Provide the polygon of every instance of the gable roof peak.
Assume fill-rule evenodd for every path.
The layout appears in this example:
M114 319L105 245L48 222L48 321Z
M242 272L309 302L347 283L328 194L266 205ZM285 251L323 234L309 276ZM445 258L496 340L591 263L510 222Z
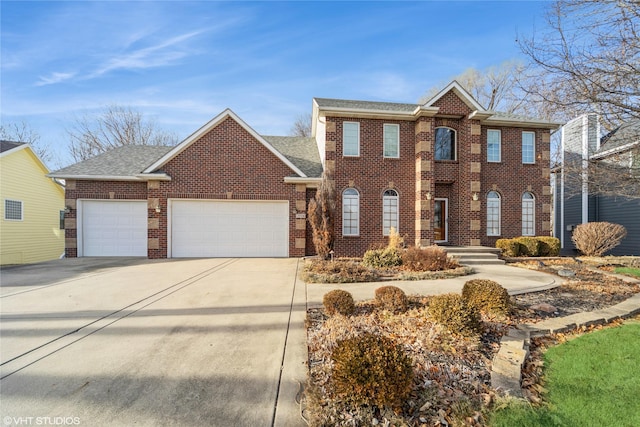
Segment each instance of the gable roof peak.
M451 82L435 95L424 103L423 107L430 107L441 98L450 91L453 90L456 95L473 111L486 112L487 110L476 100L473 97L460 83L454 80Z
M229 108L227 108L220 113L177 145L171 150L142 172L145 173L152 173L182 152L204 135L228 118L230 118L237 123L260 143L297 174L301 177L307 176L300 168L293 163L285 156L273 147L269 142L252 128L234 112Z

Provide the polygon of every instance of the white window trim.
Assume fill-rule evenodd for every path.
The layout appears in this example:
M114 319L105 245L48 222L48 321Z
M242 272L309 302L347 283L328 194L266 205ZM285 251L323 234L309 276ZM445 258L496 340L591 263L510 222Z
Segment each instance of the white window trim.
M356 189L352 188L347 188L342 193L342 235L351 237L355 236L359 236L360 226L360 193ZM356 232L352 234L345 232L345 226L344 203L346 198L357 200L357 207L358 207L356 227ZM345 192L349 190L352 190L356 192L356 194L350 195L346 195Z
M533 193L526 191L521 197L521 214L522 236L535 236L536 234L535 226L536 222L536 214L535 205L536 199ZM524 234L524 206L525 200L527 203L531 203L532 217L532 230L531 234ZM530 199L524 199L524 194L529 194L534 198Z
M501 163L501 130L497 129L488 129L487 132L487 162L492 163ZM489 133L491 132L497 132L498 134L498 159L496 160L491 160L489 157Z
M535 132L529 131L523 131L522 134L521 151L522 149L522 163L525 164L535 164L535 156L536 158L535 151ZM531 134L532 136L532 161L525 161L524 156L524 135L527 134Z
M385 123L383 126L383 158L400 158L400 133L399 124L389 124ZM391 156L386 154L386 140L387 128L395 128L396 144L396 148L397 156Z
M391 227L394 227L399 234L399 196L397 190L390 189L385 191L383 194L383 207L382 218L383 232L383 236L389 236ZM386 210L385 212L386 207L385 202L388 199L395 199L396 201L395 221L395 225L390 225L389 229L385 231L384 220L385 222ZM388 191L393 191L395 194L395 196L388 196L384 194Z
M454 136L453 147L453 158L451 159L436 159L436 151L435 140L434 143L433 154L435 162L436 161L456 161L458 160L457 155L457 147L458 143L457 138L457 132L455 129L445 126L439 126L434 129L434 139L438 129L447 129L452 131Z
M343 145L342 149L343 153L343 157L359 157L360 155L360 122L346 121L344 122L343 123ZM351 125L352 124L357 126L357 153L355 154L346 154L345 149L345 125L348 125L347 124Z
M498 196L497 201L498 203L498 208L497 206L498 214L498 229L497 233L491 233L488 225L489 223L489 198L487 193L487 236L493 236L491 237L500 236L501 234L501 194L496 191L492 191L499 195ZM490 199L492 200L496 200L497 199Z
M23 201L19 200L11 199L5 199L4 202L4 220L9 221L19 222L24 221L24 205ZM20 205L20 218L18 219L12 218L8 218L7 215L8 212L7 207L7 202L12 202L21 204Z

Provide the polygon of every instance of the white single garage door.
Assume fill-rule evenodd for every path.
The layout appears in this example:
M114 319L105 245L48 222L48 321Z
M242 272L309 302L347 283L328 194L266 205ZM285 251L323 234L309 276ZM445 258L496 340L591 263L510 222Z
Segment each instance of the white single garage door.
M81 233L82 249L81 256L147 256L147 201L81 201L82 213Z
M289 228L288 201L221 201L199 200L172 200L171 205L171 257L288 257Z

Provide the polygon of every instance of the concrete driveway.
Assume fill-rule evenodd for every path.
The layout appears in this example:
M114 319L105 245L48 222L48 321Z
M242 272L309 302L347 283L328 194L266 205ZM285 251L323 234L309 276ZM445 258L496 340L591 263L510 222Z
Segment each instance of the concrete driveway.
M296 278L301 261L294 259L201 259L179 260L109 259L84 258L62 260L37 265L3 268L1 272L0 322L0 425L74 425L287 426L302 425L295 400L299 381L305 381L305 334L303 328L306 305L304 284Z

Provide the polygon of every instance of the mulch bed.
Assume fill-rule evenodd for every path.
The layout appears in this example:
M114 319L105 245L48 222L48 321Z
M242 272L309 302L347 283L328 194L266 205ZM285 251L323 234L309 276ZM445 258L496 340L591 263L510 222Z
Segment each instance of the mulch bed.
M550 290L514 296L515 310L509 319L484 318L486 331L478 337L464 338L452 334L440 325L431 322L426 314L429 297L411 296L410 310L402 314L379 310L372 302L358 303L356 314L350 318L325 316L323 309L309 309L307 319L307 339L309 354L309 381L307 385L304 414L310 425L322 426L397 425L421 426L456 425L485 426L485 415L497 395L490 385L491 358L499 349L499 342L510 326L522 323L535 323L551 317L562 317L573 313L596 310L617 304L640 290L640 286L596 271L592 267L569 261L545 261L544 265L534 261L522 263L518 266L569 275L561 286ZM337 341L355 336L363 332L371 332L391 337L405 348L413 360L416 375L413 392L402 407L394 410L371 407L354 408L331 398L331 352ZM564 335L532 339L531 356L524 367L523 382L526 396L534 403L541 401L542 352L545 346L564 340ZM547 310L535 309L543 303L552 307L541 306Z

